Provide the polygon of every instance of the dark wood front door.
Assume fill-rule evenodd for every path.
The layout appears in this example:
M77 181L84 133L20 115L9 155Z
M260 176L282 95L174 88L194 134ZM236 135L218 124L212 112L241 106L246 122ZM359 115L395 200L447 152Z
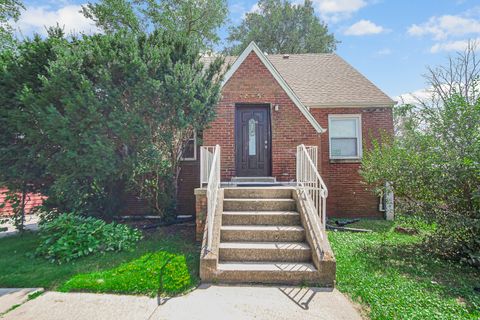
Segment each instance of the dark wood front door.
M236 175L240 177L271 176L271 142L270 109L268 105L236 105L235 124L236 171Z

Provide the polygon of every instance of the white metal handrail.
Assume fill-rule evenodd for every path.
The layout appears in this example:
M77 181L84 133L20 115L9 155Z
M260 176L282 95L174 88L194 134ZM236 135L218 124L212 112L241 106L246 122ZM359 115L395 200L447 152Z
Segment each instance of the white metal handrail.
M218 193L220 186L220 146L216 145L215 147L201 147L201 182L201 187L203 184L203 177L208 177L207 184L207 216L206 220L207 226L207 250L211 251L212 247L214 218L217 205Z
M318 151L316 146L305 146L304 144L297 146L297 158L296 171L297 185L304 193L307 197L307 201L311 207L316 213L321 220L322 228L325 229L326 221L326 199L328 195L328 191L326 186L317 169Z

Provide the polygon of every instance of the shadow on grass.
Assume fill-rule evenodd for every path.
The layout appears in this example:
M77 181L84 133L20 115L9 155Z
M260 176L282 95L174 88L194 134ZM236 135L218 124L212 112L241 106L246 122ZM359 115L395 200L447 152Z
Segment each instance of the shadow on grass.
M60 287L61 292L78 291L106 293L141 294L152 296L156 294L178 294L192 287L193 284L189 269L187 265L185 255L181 254L174 254L169 251L163 250L152 253L148 253L137 259L124 263L117 267L99 272L94 272L78 274L70 279Z
M352 224L349 224L344 227L350 227L354 228L372 230L372 231L382 233L390 231L393 228L394 224L392 221L381 220L367 219L363 219L359 221ZM332 219L329 223L334 226L336 221L343 222L347 221L352 219Z

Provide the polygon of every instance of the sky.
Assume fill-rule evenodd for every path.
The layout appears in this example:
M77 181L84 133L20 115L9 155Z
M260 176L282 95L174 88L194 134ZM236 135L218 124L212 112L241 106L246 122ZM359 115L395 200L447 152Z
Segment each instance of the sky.
M336 53L352 65L392 98L399 100L399 96L411 93L421 95L426 85L422 75L426 73L426 67L445 64L449 55L464 49L469 38L480 41L480 0L312 0L317 14L339 41ZM72 31L92 33L96 31L95 27L79 13L80 6L89 0L24 0L26 9L17 25L23 35L28 36L35 32L45 34L45 27L59 23L68 32ZM228 33L228 25L238 25L246 13L257 9L256 0L228 0L229 10L229 23L219 31L223 41ZM302 0L295 0L292 2L302 2Z

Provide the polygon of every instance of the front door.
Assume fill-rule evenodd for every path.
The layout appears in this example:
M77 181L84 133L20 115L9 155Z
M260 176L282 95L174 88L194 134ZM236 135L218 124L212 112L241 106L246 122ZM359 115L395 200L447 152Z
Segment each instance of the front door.
M271 141L270 110L269 105L236 105L235 124L236 171L236 175L240 177L252 177L261 176L265 177L271 175Z

